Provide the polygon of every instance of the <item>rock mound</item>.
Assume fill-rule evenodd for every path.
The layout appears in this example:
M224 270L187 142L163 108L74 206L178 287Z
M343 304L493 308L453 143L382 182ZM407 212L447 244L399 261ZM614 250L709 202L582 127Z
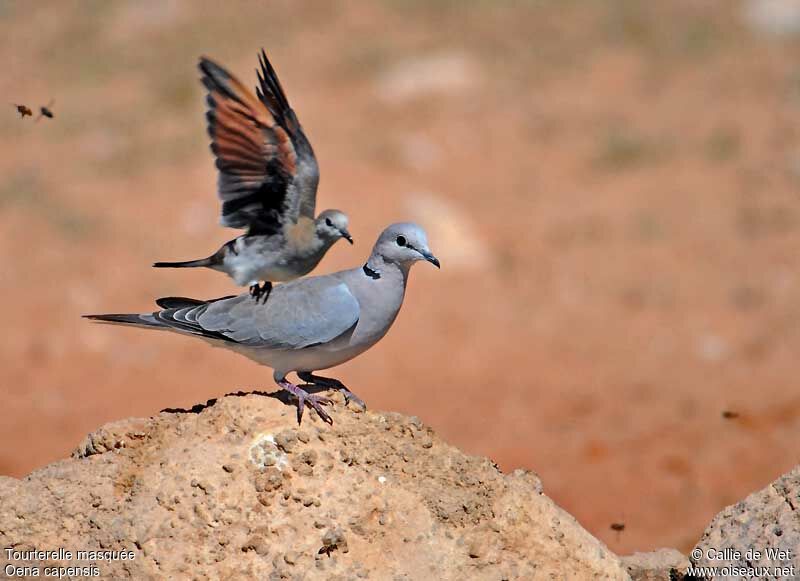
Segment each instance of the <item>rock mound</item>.
M0 554L1 567L97 567L102 578L327 579L515 579L520 578L629 579L622 562L542 493L541 481L531 472L501 473L488 459L469 456L443 442L417 419L389 413L355 413L339 403L333 412L334 425L329 427L307 414L301 427L296 426L294 410L270 396L242 394L228 396L182 413L169 412L148 419L129 419L107 425L87 437L70 459L54 463L20 480L0 477L0 545L14 549ZM71 550L71 555L25 553L32 550ZM77 550L98 551L76 559ZM130 551L133 558L121 559L122 550Z
M746 499L726 508L715 517L690 555L692 563L697 566L741 571L756 570L760 579L778 579L797 578L800 574L800 465L774 481L763 489L750 495Z

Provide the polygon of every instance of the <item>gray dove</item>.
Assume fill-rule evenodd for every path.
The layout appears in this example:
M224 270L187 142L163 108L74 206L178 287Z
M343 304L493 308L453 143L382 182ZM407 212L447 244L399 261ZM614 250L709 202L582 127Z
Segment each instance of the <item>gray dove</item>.
M288 102L275 72L262 49L259 59L261 70L257 73L259 84L255 96L231 74L210 59L202 57L199 63L203 83L207 90L207 127L218 172L218 196L221 201L221 225L246 229L247 233L224 244L217 252L206 258L181 262L157 262L152 266L162 268L206 267L226 273L240 286L250 286L252 296L268 298L273 282L287 281L303 276L314 269L331 246L341 238L353 242L348 230L348 217L340 210L326 210L315 217L316 192L319 180L319 169L313 150Z
M377 343L388 331L395 319L403 302L410 267L414 262L425 260L439 267L439 261L430 251L424 229L413 223L397 223L386 228L378 239L367 262L361 267L321 276L303 278L276 286L265 305L251 299L248 293L207 301L178 297L163 298L156 301L162 309L150 314L115 314L85 315L89 319L172 331L201 338L216 346L227 348L274 369L273 378L280 387L296 397L299 424L306 404L314 409L325 422L333 422L322 406L330 404L332 400L310 393L286 379L293 370L306 383L323 388L340 390L348 401L364 404L338 380L314 375L316 371L331 368L356 357Z

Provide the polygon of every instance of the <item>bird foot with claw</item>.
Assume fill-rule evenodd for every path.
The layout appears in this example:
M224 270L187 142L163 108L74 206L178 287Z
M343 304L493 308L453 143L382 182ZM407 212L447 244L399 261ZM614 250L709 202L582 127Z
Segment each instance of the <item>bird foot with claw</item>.
M272 284L268 281L261 284L257 283L250 286L249 290L252 297L254 297L257 303L260 301L265 304L270 293L272 289ZM263 301L260 300L263 296Z
M310 394L299 386L294 385L287 381L278 383L281 387L296 397L297 401L297 412L298 424L301 424L305 404L312 408L324 422L332 425L333 421L329 414L324 410L322 406L329 405L333 405L333 401L328 398L314 394Z
M310 385L330 389L338 390L343 396L347 407L351 401L361 408L362 410L366 411L367 407L364 401L352 392L340 381L336 379L317 376L307 372L298 373L298 377Z
M349 405L351 401L361 408L362 410L366 411L367 407L364 401L348 389L344 387L338 389L344 397L346 406L350 406Z

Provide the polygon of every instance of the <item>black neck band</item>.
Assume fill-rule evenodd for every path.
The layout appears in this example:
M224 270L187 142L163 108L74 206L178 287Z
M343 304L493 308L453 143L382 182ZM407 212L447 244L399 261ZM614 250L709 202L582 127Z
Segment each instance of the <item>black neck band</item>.
M363 269L364 273L371 278L376 280L381 278L381 277L380 273L372 269L366 264L363 267Z

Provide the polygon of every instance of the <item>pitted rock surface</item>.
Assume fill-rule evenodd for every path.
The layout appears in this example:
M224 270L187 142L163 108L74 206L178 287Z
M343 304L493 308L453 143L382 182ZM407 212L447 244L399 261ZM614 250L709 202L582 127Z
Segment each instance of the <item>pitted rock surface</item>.
M149 419L129 419L106 425L84 439L71 458L50 465L20 480L0 477L0 546L13 548L133 550L133 561L97 561L102 578L289 579L629 579L620 559L543 494L541 483L533 473L520 470L504 475L488 459L469 456L442 441L418 419L391 413L356 413L338 402L332 412L334 426L326 425L307 412L301 427L296 425L294 409L269 396L251 394L225 397L187 413L162 413Z

